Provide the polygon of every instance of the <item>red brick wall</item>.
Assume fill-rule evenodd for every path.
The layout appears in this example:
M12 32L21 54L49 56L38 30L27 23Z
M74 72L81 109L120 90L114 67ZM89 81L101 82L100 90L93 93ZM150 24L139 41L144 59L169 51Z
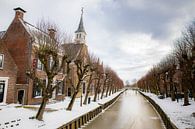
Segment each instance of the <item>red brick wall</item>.
M6 46L8 49L18 68L17 79L17 83L20 84L24 84L28 83L28 79L26 75L26 71L28 68L30 61L29 63L29 58L31 51L29 50L30 44L31 46L29 35L22 24L18 19L14 19L10 26L9 27L3 39L4 43L5 41Z
M7 94L6 102L9 103L14 103L16 102L15 89L16 79L17 71L17 67L14 62L11 56L8 51L5 47L4 44L3 45L0 41L0 53L3 54L4 54L4 62L3 69L0 69L0 77L9 77L8 83Z

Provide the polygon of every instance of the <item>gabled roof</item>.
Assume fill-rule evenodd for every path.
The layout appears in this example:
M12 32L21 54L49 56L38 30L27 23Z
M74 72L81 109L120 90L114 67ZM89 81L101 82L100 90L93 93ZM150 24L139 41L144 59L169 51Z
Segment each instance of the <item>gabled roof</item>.
M69 43L67 44L63 44L63 47L65 52L68 56L69 60L75 60L81 58L82 58L82 54L81 54L83 49L85 46L84 45L86 44L77 44L73 43Z
M0 39L2 39L4 35L6 32L7 31L0 31Z

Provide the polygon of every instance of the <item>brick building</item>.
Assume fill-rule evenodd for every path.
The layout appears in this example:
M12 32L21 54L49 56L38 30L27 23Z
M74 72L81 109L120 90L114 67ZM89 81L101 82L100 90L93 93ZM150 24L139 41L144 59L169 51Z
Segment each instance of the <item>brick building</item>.
M2 42L0 42L0 103L12 103L16 102L14 98L15 98L16 94L16 87L15 87L17 75L18 68L8 50Z
M6 31L0 32L0 103L11 103L32 104L36 104L40 103L42 98L41 95L41 90L32 80L27 77L26 72L33 67L34 63L36 63L36 71L39 77L45 81L46 75L43 70L43 66L33 53L33 47L36 43L36 39L33 37L32 30L40 31L40 33L44 32L24 20L24 15L26 11L19 7L14 9L15 11L15 16L12 22ZM86 33L83 26L82 13L80 21L79 26L76 32L75 43L66 44L67 48L72 47L72 58L76 58L80 56L85 57L82 59L86 60L88 53L85 37L86 37ZM51 99L62 100L69 93L68 89L71 89L67 86L64 85L67 84L63 81L53 94ZM52 28L46 34L51 37L55 32ZM61 74L60 72L56 79L60 78ZM72 75L73 76L75 75L74 71Z

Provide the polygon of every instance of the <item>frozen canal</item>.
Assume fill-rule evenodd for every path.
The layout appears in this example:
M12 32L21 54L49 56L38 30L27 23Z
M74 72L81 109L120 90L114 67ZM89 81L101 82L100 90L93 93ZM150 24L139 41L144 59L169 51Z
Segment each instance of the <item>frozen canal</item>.
M136 94L135 91L128 90L120 97L118 101L103 113L100 115L93 121L87 125L82 129L164 129L162 125L161 121L158 115L149 103L140 94Z

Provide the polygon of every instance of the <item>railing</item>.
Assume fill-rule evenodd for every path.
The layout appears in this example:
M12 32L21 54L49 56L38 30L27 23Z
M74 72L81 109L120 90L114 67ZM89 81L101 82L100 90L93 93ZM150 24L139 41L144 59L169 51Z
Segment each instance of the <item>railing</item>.
M156 105L156 102L149 97L140 92L139 93L145 97L153 106L157 111L161 117L164 123L166 128L169 129L178 129L171 121L170 119L166 114L161 108L157 103Z
M124 92L121 92L121 93L111 100L101 105L97 108L91 111L90 111L87 113L77 118L76 118L73 120L65 124L58 128L59 129L77 129L81 127L81 126L85 124L89 121L93 119L95 117L103 111L101 110L103 110L107 108L116 101L116 99Z

